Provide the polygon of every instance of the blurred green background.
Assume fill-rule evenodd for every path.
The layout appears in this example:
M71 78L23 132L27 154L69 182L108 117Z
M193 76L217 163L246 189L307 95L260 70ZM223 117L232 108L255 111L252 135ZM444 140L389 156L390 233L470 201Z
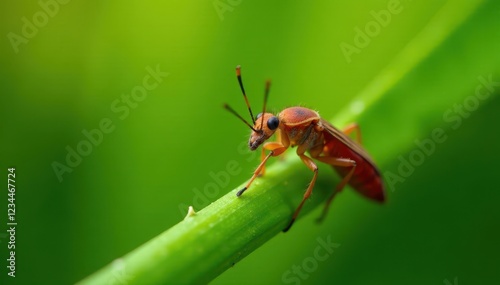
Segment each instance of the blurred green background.
M225 170L229 161L237 160L239 172L209 200L215 200L249 178L259 159L241 146L247 141L248 129L220 107L225 101L247 116L234 73L234 67L241 63L247 93L255 109L260 110L265 79L272 78L273 84L268 105L274 112L288 106L301 105L319 110L323 117L331 119L371 82L426 25L447 1L400 1L400 13L392 15L390 23L372 38L369 44L347 60L339 45L344 42L353 44L355 29L373 20L371 12L387 9L389 1L273 1L70 1L66 4L42 0L50 16L37 1L1 2L0 86L3 100L0 104L0 165L6 181L8 167L16 167L17 190L16 279L6 277L6 190L0 200L0 274L1 284L69 284L80 280L182 220L184 205L207 206L211 201L195 201L196 193L214 180L209 173ZM312 256L320 238L330 237L341 246L326 260L318 263L317 269L298 279L300 284L445 284L491 284L498 280L500 221L497 163L500 157L500 137L495 125L499 120L500 99L493 95L456 130L452 130L439 118L401 118L403 122L416 123L424 134L441 125L448 130L449 137L396 191L388 192L389 204L382 206L373 205L349 190L337 198L326 223L318 226L312 222L318 211L298 222L290 233L279 235L217 278L212 284L285 284L284 274ZM405 126L396 117L393 124L381 125L383 136L374 129L368 130L364 138L368 151L373 150L375 160L390 161L382 166L382 172L398 169L398 157L379 157L390 146L390 134L405 132ZM110 122L112 130L73 167L58 178L54 170L54 161L66 165L67 147L75 149L86 139L84 132L99 128L102 120ZM123 97L140 90L149 67L169 74L138 100L122 101ZM429 77L414 79L423 86L453 86L453 81L428 80L448 72L459 74L465 70L434 65L427 63ZM477 29L473 34L498 46L499 37ZM361 124L362 129L369 129L370 120L377 122L385 113L373 111ZM481 50L473 54L457 54L456 60L474 63ZM474 75L464 94L473 94L477 83ZM499 16L500 7L490 3L487 9ZM398 152L404 156L413 150L410 145ZM489 66L479 72L477 76L492 73ZM420 96L418 91L400 96ZM463 2L455 1L459 13ZM454 48L440 52L454 53Z

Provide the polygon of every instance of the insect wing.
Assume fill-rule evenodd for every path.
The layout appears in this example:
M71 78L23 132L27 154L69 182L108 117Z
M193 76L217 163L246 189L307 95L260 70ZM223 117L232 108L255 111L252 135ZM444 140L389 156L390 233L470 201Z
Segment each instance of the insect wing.
M340 130L336 128L327 121L321 118L321 122L326 132L341 142L354 152L358 154L360 156L367 162L376 169L376 165L375 164L369 155L358 143L353 140L343 132ZM377 172L379 173L378 169Z

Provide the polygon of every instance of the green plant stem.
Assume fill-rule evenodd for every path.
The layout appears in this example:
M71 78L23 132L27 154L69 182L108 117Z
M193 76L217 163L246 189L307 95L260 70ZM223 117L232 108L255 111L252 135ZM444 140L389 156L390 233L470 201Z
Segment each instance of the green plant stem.
M239 187L192 216L185 219L165 232L130 253L120 261L116 261L82 282L82 284L137 284L170 283L204 283L208 282L230 267L278 233L287 225L295 208L299 203L306 185L312 174L301 161L290 155L285 161L279 161L267 169L265 176L256 180L250 189L239 198L235 196ZM321 203L327 192L318 190L311 201L304 206L303 215ZM325 177L318 180L318 184L335 185Z
M498 44L491 44L487 38L480 36L476 37L474 33L477 29L496 38L499 32L496 24L498 5L493 1L466 1L465 4L446 5L428 25L439 28L441 38L436 39L431 28L425 28L416 38L417 42L409 44L393 65L389 66L367 89L376 91L365 91L358 100L366 105L364 112L355 115L349 108L334 122L369 121L372 127L380 127L376 150L371 152L379 163L386 165L407 149L411 149L415 138L428 135L430 130L445 124L441 115L455 103L462 103L464 98L473 94L477 83L476 78L481 75L486 76L497 71L500 60ZM312 174L292 152L282 161L277 161L268 168L265 176L257 179L249 190L237 199L236 194L243 184L213 203L121 258L80 282L80 284L136 284L207 283L277 234L287 225L293 212L300 201ZM322 203L337 182L328 166L321 165L319 177L312 197L305 205L299 218L303 216ZM459 46L464 54L473 54L474 60L462 61L451 52ZM409 121L408 129L395 131L390 128L391 121ZM439 85L423 85L428 80L433 81L438 80L456 83ZM431 119L432 123L414 124L422 114ZM415 63L411 50L416 48L430 54L420 54ZM409 74L405 77L391 77L387 74ZM461 73L453 72L447 73L447 68L460 69ZM297 224L289 231L294 235ZM401 67L401 62L406 62L407 67ZM439 72L429 73L430 68ZM440 78L435 78L435 74L439 74ZM426 74L433 74L431 79ZM416 91L418 96L411 94Z

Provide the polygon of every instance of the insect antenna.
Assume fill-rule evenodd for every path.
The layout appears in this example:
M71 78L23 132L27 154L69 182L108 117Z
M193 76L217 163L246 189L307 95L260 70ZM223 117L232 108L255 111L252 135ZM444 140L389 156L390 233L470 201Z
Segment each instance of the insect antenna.
M239 84L240 87L244 98L250 114L253 123L255 126L255 121L251 108L251 106L246 95L243 84L241 74L241 67L239 64L236 68L236 73Z
M271 81L269 80L267 80L265 85L264 98L263 109L261 117L261 125L260 130L262 130L264 122L264 115L266 111L266 106L268 98L268 96L270 88Z
M237 117L242 121L250 128L255 132L260 133L263 131L261 130L257 130L251 125L241 116L233 109L227 104L224 104L223 107L231 113L235 115Z

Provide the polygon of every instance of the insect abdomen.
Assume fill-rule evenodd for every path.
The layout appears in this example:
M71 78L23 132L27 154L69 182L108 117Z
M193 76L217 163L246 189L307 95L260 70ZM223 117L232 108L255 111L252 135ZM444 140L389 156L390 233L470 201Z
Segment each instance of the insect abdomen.
M337 142L330 153L331 156L342 158L348 158L356 161L356 168L348 184L364 196L379 202L384 202L385 198L383 183L378 169L368 161L345 145L339 142ZM344 167L334 166L334 169L343 177L348 174L350 168Z

